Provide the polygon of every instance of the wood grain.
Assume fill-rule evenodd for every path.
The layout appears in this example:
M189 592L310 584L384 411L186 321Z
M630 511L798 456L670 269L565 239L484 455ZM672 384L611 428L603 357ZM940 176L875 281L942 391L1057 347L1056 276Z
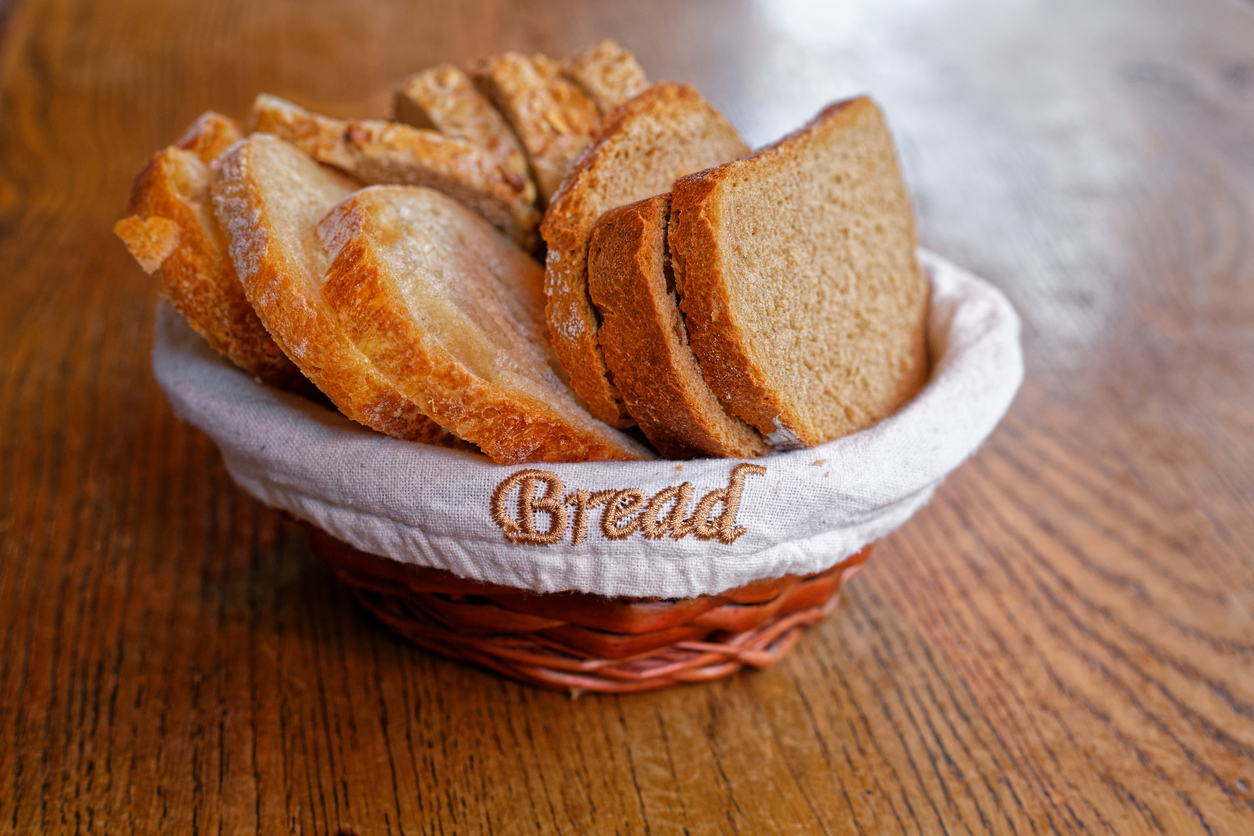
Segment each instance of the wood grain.
M31 0L0 4L0 329L0 833L1254 833L1254 97L1254 5L1236 0L940 1L933 3L670 2L241 2ZM392 82L437 61L461 62L507 48L563 54L609 34L633 48L653 77L691 81L758 144L799 124L831 99L870 89L894 125L926 245L996 281L1024 316L1029 378L1004 425L906 527L883 543L833 615L773 670L648 695L567 699L430 656L386 635L311 556L301 530L235 489L209 441L176 419L147 371L155 287L108 232L143 161L207 107L240 116L263 89L339 115L382 115Z

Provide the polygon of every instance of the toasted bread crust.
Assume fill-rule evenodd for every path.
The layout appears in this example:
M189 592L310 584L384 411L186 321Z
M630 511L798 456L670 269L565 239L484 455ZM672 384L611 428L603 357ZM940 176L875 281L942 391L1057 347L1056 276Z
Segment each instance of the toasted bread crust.
M540 267L471 214L434 191L401 187L366 188L335 209L319 227L332 261L324 292L349 337L368 354L375 366L433 417L501 463L647 459L647 451L585 415L569 393L564 397L570 408L560 407L555 399L540 399L518 384L516 357L506 362L507 376L498 379L491 370L471 366L470 355L495 369L496 359L484 361L476 347L461 348L457 355L441 341L439 326L430 321L441 315L436 308L424 308L428 321L416 320L399 284L429 282L434 293L468 297L489 312L492 323L473 318L461 326L486 331L497 327L520 339L532 335L526 361L540 367L552 386L562 386L544 360ZM422 223L421 234L452 242L456 249L440 255L440 276L424 276L410 249L399 255L387 251L389 247L405 247L406 233L393 210L408 223ZM399 257L410 273L398 276L394 259ZM519 307L529 312L530 323L517 320Z
M560 184L570 165L591 141L600 121L600 114L594 102L579 87L562 75L560 65L541 55L530 57L511 52L478 62L469 69L477 87L502 114L513 129L529 157L542 206L547 203Z
M563 65L563 71L593 99L601 113L605 114L642 92L649 85L646 76L633 54L611 39L606 39L573 57Z
M518 139L502 116L475 87L469 76L461 70L448 64L440 64L408 78L394 94L394 121L422 129L430 129L488 150L500 159L507 169L525 180L529 180L529 167Z
M113 228L147 273L159 270L163 287L172 304L216 351L250 374L277 388L307 393L313 388L273 341L246 298L227 249L227 241L213 214L209 196L210 171L207 164L243 134L234 122L211 111L197 119L175 146L157 153L134 180L129 207L133 215L118 222Z
M829 106L806 126L753 156L677 180L672 197L669 240L676 282L694 350L708 383L730 411L749 422L778 446L814 445L865 427L895 411L924 381L928 371L924 333L929 291L914 259L915 233L909 203L879 111L869 99L862 98ZM750 310L741 292L748 279L731 263L738 257L726 237L747 219L767 226L775 220L772 208L762 218L737 198L745 186L795 169L791 193L774 195L775 201L793 201L794 205L836 206L832 193L843 195L849 180L878 178L875 194L894 230L866 230L851 222L856 241L845 251L803 254L766 252L766 256L809 259L803 266L820 272L825 283L815 296L824 302L800 313L809 323L788 323L794 331L821 328L832 313L851 303L832 290L839 276L823 273L833 260L857 282L858 263L851 261L859 251L872 252L895 267L884 283L907 309L908 329L896 328L882 358L842 358L843 368L861 375L867 366L886 395L872 402L801 402L796 392L788 391L771 369L770 327ZM813 170L811 163L824 148L839 146L855 130L862 130L875 148L864 153L863 168L842 173ZM880 233L896 235L891 253L878 247ZM826 411L833 418L824 425L814 415ZM758 285L771 286L772 276L761 275ZM881 314L863 311L872 326ZM841 208L851 219L858 209ZM827 351L840 353L840 347L828 344ZM757 263L768 260L758 252Z
M144 271L150 275L158 270L162 264L177 248L182 237L179 224L167 218L154 215L147 216L136 214L122 219L115 223L113 231L123 242Z
M283 350L347 417L394 437L420 441L436 441L446 436L445 431L391 385L345 335L321 293L325 257L318 245L314 226L320 217L357 187L351 180L322 167L297 148L269 134L258 133L233 146L214 163L211 191L217 218L230 237L230 251L247 298ZM285 188L303 189L300 215L279 204L281 197L273 194L273 180L282 180ZM264 169L276 158L286 166L278 176ZM293 224L307 220L310 229L297 229L293 240Z
M609 114L595 142L585 151L555 194L540 229L548 247L545 283L549 329L559 359L571 376L572 385L596 417L620 428L632 423L610 378L598 339L599 320L587 288L587 248L594 224L606 210L669 190L676 177L733 159L749 151L732 126L688 84L658 83Z
M743 421L729 414L705 381L689 344L677 301L667 281L665 243L670 196L663 194L608 211L596 225L589 246L588 288L601 316L600 341L607 363L630 414L655 447L667 458L678 459L711 456L747 458L766 454L768 447L760 435Z
M441 191L460 201L528 249L534 248L540 215L534 204L534 183L506 167L499 154L440 133L377 120L345 121L312 113L277 97L261 94L254 103L255 130L272 133L296 145L322 163L332 165L365 184L396 184L426 186Z
M197 155L205 164L209 164L245 134L242 127L234 120L214 111L207 111L194 121L175 144L176 147L191 151Z

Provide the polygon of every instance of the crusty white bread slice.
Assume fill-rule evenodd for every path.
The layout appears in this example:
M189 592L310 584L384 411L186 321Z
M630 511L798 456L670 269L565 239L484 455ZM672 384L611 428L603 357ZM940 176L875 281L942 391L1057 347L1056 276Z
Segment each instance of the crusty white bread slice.
M322 292L328 261L317 235L317 222L358 187L354 181L320 164L293 145L267 133L255 133L236 144L214 162L211 190L216 217L230 238L230 252L246 295L280 347L347 417L394 437L423 441L441 440L445 432L384 378L365 355L348 339Z
M606 210L669 190L676 178L740 157L749 151L730 124L689 85L660 82L608 114L596 140L573 167L552 200L540 230L548 246L546 269L547 316L556 354L571 376L573 386L595 416L618 427L632 423L609 377L597 337L598 319L587 289L586 252L593 225Z
M829 106L804 128L747 158L681 179L674 185L668 238L675 278L692 345L708 384L731 411L761 431L775 447L818 444L864 428L893 412L920 388L928 373L925 334L930 289L915 260L916 233L910 204L890 136L877 107L866 97Z
M525 182L530 179L528 163L517 138L502 116L478 90L465 72L448 64L440 64L408 78L394 94L394 121L422 129L434 130L448 136L488 150L500 158L507 169L520 177Z
M563 74L559 64L541 55L530 57L511 52L477 62L469 70L476 85L501 113L513 129L529 158L542 205L546 204L561 182L570 164L591 141L600 121L600 114L594 101Z
M596 420L585 411L555 371L556 361L545 338L541 268L479 217L440 193L425 188L378 186L364 189L331 211L318 229L332 263L323 292L346 333L399 390L457 435L478 445L488 456L501 463L644 459L650 455L641 445Z
M176 144L157 153L135 179L130 198L130 216L119 221L113 229L147 273L158 271L164 290L173 305L215 350L255 377L271 385L292 391L309 392L313 388L273 341L246 298L227 249L226 239L214 216L209 196L210 162L243 134L235 121L210 111L198 118Z
M646 75L633 54L611 39L606 39L583 51L564 63L563 71L591 97L602 114L606 114L612 109L641 93L648 85Z
M529 250L536 244L535 230L541 216L534 204L534 184L507 168L496 153L437 132L379 120L347 121L312 113L284 99L261 93L254 102L254 130L272 133L294 144L319 161L335 167L366 184L398 184L428 186L443 192L471 208Z
M601 318L599 337L605 360L628 411L653 445L669 460L706 456L748 458L763 455L769 450L762 436L742 420L730 415L706 383L690 345L675 294L665 245L670 196L663 194L605 212L593 230L588 255L588 289Z

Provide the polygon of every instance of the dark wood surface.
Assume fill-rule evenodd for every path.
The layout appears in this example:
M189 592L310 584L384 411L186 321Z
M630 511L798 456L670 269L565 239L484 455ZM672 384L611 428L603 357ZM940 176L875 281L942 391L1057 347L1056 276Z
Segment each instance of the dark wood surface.
M1246 0L958 0L826 3L776 2L222 2L26 0L0 9L0 550L0 833L104 833L1254 833L1254 5ZM801 123L829 100L868 89L879 99L897 135L926 245L1001 285L1024 315L1028 378L1004 425L903 530L884 541L834 613L773 670L645 695L568 699L427 655L385 634L311 555L300 529L235 489L208 439L176 420L148 370L155 288L110 233L137 168L207 107L242 116L255 93L267 90L340 115L382 115L392 81L439 60L460 62L508 48L562 54L609 34L633 48L653 77L692 81L758 145Z

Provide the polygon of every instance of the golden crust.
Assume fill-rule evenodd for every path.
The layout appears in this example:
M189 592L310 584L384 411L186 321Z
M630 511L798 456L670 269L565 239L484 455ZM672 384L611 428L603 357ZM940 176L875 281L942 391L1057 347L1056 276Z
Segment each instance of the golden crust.
M175 146L195 153L204 163L209 164L245 134L237 121L214 111L206 111L191 124L180 139L176 141Z
M346 121L311 113L278 97L262 94L254 102L255 130L272 133L294 144L319 161L334 166L365 184L396 184L426 186L441 191L460 201L528 249L535 247L539 213L534 204L534 183L508 168L497 153L434 131L377 120Z
M646 76L633 54L611 39L606 39L569 59L563 66L564 73L574 81L593 99L601 113L605 114L642 92L649 85Z
M708 383L730 410L758 429L774 444L816 445L869 425L893 412L920 387L928 374L925 338L928 289L914 259L914 227L909 202L878 110L868 97L831 105L804 127L750 157L678 180L673 189L668 242L677 286L692 345ZM873 120L880 152L887 144L882 186L908 241L893 257L903 264L893 292L922 300L914 309L906 349L880 372L894 377L885 387L892 394L877 404L830 404L831 411L857 415L834 432L818 430L810 417L801 413L795 394L784 390L754 349L761 347L761 327L740 308L732 289L745 280L728 266L731 255L725 244L728 220L724 217L742 185L760 180L766 174L806 165L810 149L843 142L846 133ZM842 180L822 181L823 172L811 171L793 181L802 184L798 189L843 189ZM798 195L774 195L776 201L789 201ZM823 200L830 204L832 198L824 191Z
M144 271L150 275L159 269L164 261L170 256L179 245L181 234L179 224L167 218L158 216L144 217L137 215L131 215L115 223L113 231L123 242Z
M518 139L500 114L484 96L476 90L472 81L463 71L448 64L440 64L408 78L394 94L394 121L410 125L416 128L435 130L451 138L460 139L487 150L497 156L508 170L529 182L529 167Z
M292 360L347 417L394 437L420 441L440 440L446 432L392 386L344 334L320 290L327 260L316 238L316 221L355 190L356 183L320 165L294 146L268 134L254 134L234 146L215 162L211 187L216 217L231 236L231 251L245 294L274 338Z
M513 129L529 158L541 203L546 204L561 182L572 162L592 140L600 121L600 114L594 102L579 87L562 75L560 65L541 55L530 57L511 52L481 61L471 67L470 73L477 87L502 114Z
M587 248L594 224L609 209L666 191L677 177L741 156L748 151L733 127L688 84L658 83L609 114L595 142L585 151L555 194L540 229L547 244L546 279L547 316L554 347L578 394L598 418L617 427L629 426L632 422L608 373L598 338L599 320L587 290Z
M663 194L609 211L596 224L589 247L588 288L601 316L600 341L606 361L629 411L647 437L666 458L677 459L711 456L746 458L764 455L769 450L761 436L744 422L728 413L705 382L689 343L676 299L666 277L665 238L670 195Z
M135 179L130 200L132 216L119 221L113 228L147 273L159 269L163 287L173 306L218 352L255 377L278 388L309 394L313 388L273 341L246 298L227 249L225 237L213 214L209 198L209 167L205 164L242 135L236 123L210 111L195 121L176 146L159 151Z
M649 457L644 449L585 414L571 394L557 391L562 385L545 360L552 358L543 341L540 268L479 219L434 191L400 187L375 187L362 190L332 212L319 227L325 246L334 255L324 292L350 338L367 353L375 366L429 414L500 463L612 460L636 460ZM430 250L439 264L439 275L424 273L425 261L414 253ZM421 304L425 316L420 321L410 312L413 304Z

